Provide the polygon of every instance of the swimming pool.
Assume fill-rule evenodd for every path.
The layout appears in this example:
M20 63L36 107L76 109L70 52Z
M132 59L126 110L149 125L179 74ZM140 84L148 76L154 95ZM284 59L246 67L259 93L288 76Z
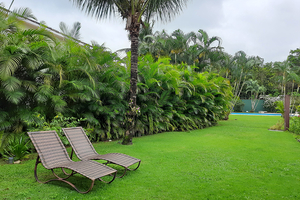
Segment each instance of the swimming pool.
M281 116L281 114L279 113L231 113L231 115L249 115L264 116Z

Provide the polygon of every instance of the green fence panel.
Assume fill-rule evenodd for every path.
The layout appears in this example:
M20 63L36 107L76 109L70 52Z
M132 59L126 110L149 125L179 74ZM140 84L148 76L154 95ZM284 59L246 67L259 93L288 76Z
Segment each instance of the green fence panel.
M251 110L251 100L243 100L241 101L245 103L245 104L243 108L243 112L248 112L246 111L250 112ZM264 102L264 100L259 100L258 104L254 112L264 111L264 106L263 108Z

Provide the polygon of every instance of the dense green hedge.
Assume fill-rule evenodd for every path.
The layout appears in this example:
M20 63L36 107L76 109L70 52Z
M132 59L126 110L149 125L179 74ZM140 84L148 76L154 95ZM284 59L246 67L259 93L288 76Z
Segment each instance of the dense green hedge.
M89 46L81 46L71 39L61 42L52 37L50 33L41 28L37 30L22 30L15 26L17 22L14 18L8 19L5 15L1 15L0 22L0 128L2 140L2 147L5 147L6 136L17 135L32 130L42 130L71 125L80 125L86 128L90 138L94 141L105 139L114 139L122 137L126 129L126 114L131 108L128 102L130 75L130 54L122 60L102 46L97 45ZM143 135L152 134L164 131L187 130L202 128L213 125L228 112L230 107L231 89L229 82L216 74L210 73L197 73L192 66L183 65L171 65L168 58L161 58L156 61L149 55L139 57L138 74L137 108L136 129L136 135Z

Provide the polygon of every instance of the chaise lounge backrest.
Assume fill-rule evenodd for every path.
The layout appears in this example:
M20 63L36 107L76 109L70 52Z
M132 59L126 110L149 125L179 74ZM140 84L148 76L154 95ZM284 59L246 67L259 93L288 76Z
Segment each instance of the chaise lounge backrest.
M65 162L69 162L71 161L65 148L59 137L55 131L41 131L39 132L28 132L28 134L38 153L42 163L45 168L50 169L54 168L58 165Z
M65 135L70 142L71 145L77 156L80 160L85 160L88 158L86 157L96 156L99 154L96 152L89 139L82 128L83 127L74 127L72 128L63 128L63 132L65 133L68 132Z

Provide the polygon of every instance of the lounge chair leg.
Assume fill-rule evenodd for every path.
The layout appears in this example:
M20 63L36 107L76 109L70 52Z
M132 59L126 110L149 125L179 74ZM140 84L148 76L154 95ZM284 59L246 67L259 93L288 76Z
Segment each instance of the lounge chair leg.
M37 157L34 170L34 175L37 182L42 183L46 183L50 181L44 182L43 182L38 179L37 172L37 167L39 163L41 163L39 156L37 156Z
M37 167L40 162L41 164L40 158L38 155L37 157L34 170L34 175L37 182L42 183L44 184L54 180L58 180L56 179L52 179L44 182L39 180L37 174Z
M109 182L102 180L104 179L99 178L99 180L103 182L108 184L114 181L115 177L116 179L117 172L115 172L113 176L112 180L108 181ZM110 173L110 175L111 175L111 174Z
M75 175L74 171L65 178L62 178L55 174L55 173L52 168L51 170L57 179L53 179L43 182L38 179L37 172L37 167L39 163L41 163L39 156L38 156L36 160L35 168L34 170L34 174L36 181L43 184L47 183L51 181L60 181L64 182L68 184L72 187L78 192L84 194L89 192L93 188L95 180L92 180L92 182L90 188L86 191L82 191L78 189L75 185L70 182L65 180L66 179L73 175L74 173ZM62 169L64 172L63 168Z
M127 170L128 169L124 167L125 171L124 172L121 176L116 176L117 178L121 178L126 174ZM111 164L111 163L112 162L106 161L108 162L102 164L106 165ZM111 173L110 176L113 176ZM112 163L112 164L116 164L114 163Z
M74 151L73 148L72 148L70 156L71 161L73 156ZM64 168L61 168L64 174L67 175L71 175L65 171Z
M72 160L73 155L74 151L72 147L70 158Z
M107 165L111 163L112 162L106 161L108 162L102 164Z
M63 173L66 175L68 175L68 176L72 174L73 173L74 175L75 173L74 174L72 170L72 173L71 174L67 173L64 168L61 168Z
M134 171L138 169L141 163L141 162L140 160L136 168L132 169L124 167L124 173L120 176L116 177L118 178L121 178L126 174L127 170L132 171ZM104 164L112 163L108 161L106 161L108 162Z
M36 178L37 182L45 184L43 183L47 183L51 181L60 179L62 180L67 179L74 174L76 174L72 171L73 172L66 177L67 178L62 178L55 174L52 168L51 170L57 179L53 179L43 182L38 179L37 172L37 167L39 163L41 163L39 156L38 155L36 162L34 172L35 180Z
M51 169L52 172L55 177L60 180L64 180L69 178L70 177L75 174L73 170L72 173L68 175L68 176L64 178L60 177L55 173L53 169ZM63 168L62 167L62 169L63 169Z
M78 192L83 194L87 193L93 188L95 180L92 180L92 182L90 188L86 191L82 191L78 189L75 185L70 182L65 179L67 179L73 175L74 174L75 174L73 170L72 173L68 176L66 178L62 178L57 175L54 171L55 170L51 169L52 173L58 178L56 179L54 179L52 180L56 180L64 182L68 184L72 187Z
M139 167L141 163L141 161L139 161L138 166L134 169L129 169L128 167L128 170L133 171L137 170Z
M124 173L119 177L117 178L121 178L126 174L127 170L132 171L134 171L138 169L140 165L141 161L139 161L138 166L135 168L134 169L126 168L125 169Z
M59 180L68 184L72 187L78 192L82 194L89 193L87 192L91 191L92 187L93 188L95 180L92 180L91 186L90 187L87 191L83 191L79 190L76 186L68 181L67 181L63 179Z
M117 178L122 178L126 173L128 168L124 168L124 173L120 176Z
M136 170L140 167L141 161L140 161L137 167L133 169L131 169L124 167L125 169L124 173L120 176L117 178L122 178L124 175L125 177L125 175L128 169L130 171L135 171Z

